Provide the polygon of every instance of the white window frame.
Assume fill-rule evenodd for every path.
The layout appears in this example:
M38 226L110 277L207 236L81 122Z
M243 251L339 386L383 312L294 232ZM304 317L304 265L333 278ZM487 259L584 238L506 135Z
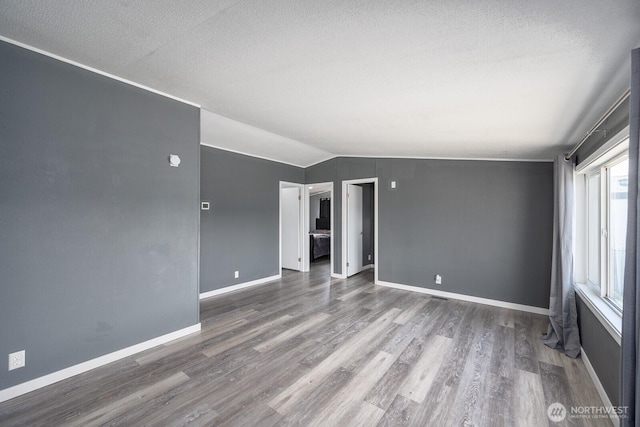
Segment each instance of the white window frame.
M594 288L601 297L605 296L601 290L603 281L603 237L602 233L604 221L603 214L603 184L605 180L603 179L602 168L598 167L586 173L584 178L585 182L585 190L584 202L580 206L584 206L585 224L584 230L585 236L585 259L584 263L586 271L585 278L585 282L590 286ZM590 267L591 251L593 249L590 244L590 230L591 220L589 216L590 210L590 189L589 185L591 178L598 176L600 186L598 194L598 204L599 210L598 219L599 239L598 255L599 261L598 266L597 283L591 282L589 271Z
M599 252L600 257L599 272L599 283L592 283L588 278L588 271L587 274L587 284L595 289L605 301L612 306L612 308L622 314L622 309L610 296L612 284L612 269L610 255L611 253L609 233L611 215L609 199L611 186L609 175L609 169L629 158L628 151L624 151L597 167L590 168L585 178L587 183L586 188L586 194L584 208L587 213L586 230L586 235L588 241L589 233L589 220L588 216L589 206L589 178L599 174L600 180L600 191L599 195L600 221L599 227L600 231ZM587 240L587 256L588 256L590 247ZM588 257L586 263L587 269L589 268L588 261Z
M578 165L575 171L575 205L576 219L574 250L576 290L614 338L620 343L621 329L621 311L619 307L607 298L609 277L609 256L608 239L604 237L602 231L608 227L608 201L609 193L607 172L609 168L628 157L628 148L629 128L626 127ZM588 237L588 178L600 173L600 231L600 284L594 284L588 281L589 244Z
M623 307L620 306L609 296L612 292L613 282L612 277L613 271L611 259L612 250L610 236L611 204L609 200L611 192L611 181L609 175L609 170L613 167L624 161L629 159L629 154L628 149L626 151L609 161L602 169L606 176L606 193L602 197L601 202L606 205L606 222L601 223L606 229L605 241L602 253L605 259L606 271L606 280L602 286L603 297L618 311L622 314Z

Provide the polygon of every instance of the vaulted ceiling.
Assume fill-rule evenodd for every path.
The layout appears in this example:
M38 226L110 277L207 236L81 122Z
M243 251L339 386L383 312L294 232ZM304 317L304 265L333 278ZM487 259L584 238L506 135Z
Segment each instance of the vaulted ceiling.
M0 36L28 45L202 105L202 143L305 166L338 155L521 159L548 159L579 141L595 121L629 86L629 51L640 45L640 2L636 0L544 0L426 1L404 0L153 0L109 1L59 0L55 1L3 0L0 4Z

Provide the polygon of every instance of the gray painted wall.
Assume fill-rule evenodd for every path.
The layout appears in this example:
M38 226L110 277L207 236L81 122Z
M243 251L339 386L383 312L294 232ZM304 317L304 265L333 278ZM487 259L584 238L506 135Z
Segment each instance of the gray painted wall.
M0 41L0 147L0 265L2 289L0 300L0 361L0 390L198 323L198 243L199 113L198 109ZM26 367L8 372L5 366L8 353L26 349ZM169 167L168 154L179 154L183 161L179 168Z
M327 198L331 199L331 191L327 192L316 194L309 197L309 230L316 230L316 218L319 218L320 212L320 199Z
M394 282L539 307L549 307L549 282L551 267L553 196L553 163L546 163L382 159L376 163L380 180L379 199L379 280ZM433 278L437 274L443 275L443 285L435 285ZM392 190L389 183L394 179L398 187Z
M305 169L305 183L334 181L334 216L340 219L342 206L342 180L379 177L379 263L377 267L380 280L540 307L548 307L551 251L553 200L553 164L549 162L510 162L398 159L336 158ZM341 223L336 220L334 230L334 255L336 272L341 274ZM435 285L433 279L435 274L443 275L443 285ZM392 191L389 183L396 180L398 187Z
M200 186L201 200L211 202L210 211L201 211L200 284L200 293L279 274L279 181L303 183L304 169L296 167L204 146L201 146L201 181ZM240 271L239 279L234 279L234 271Z
M620 401L619 397L620 387L620 346L603 326L578 294L577 297L578 321L580 332L581 345L590 361L612 405L619 405Z

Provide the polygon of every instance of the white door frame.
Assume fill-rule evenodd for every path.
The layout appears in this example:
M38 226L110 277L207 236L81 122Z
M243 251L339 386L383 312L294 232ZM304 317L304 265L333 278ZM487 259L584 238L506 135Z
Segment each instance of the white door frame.
M334 258L333 254L334 250L334 216L334 201L333 197L334 191L334 186L333 182L325 182L321 183L305 184L304 201L304 208L305 212L309 212L310 208L310 193L309 188L315 186L323 186L330 185L330 229L330 235L331 245L330 252L331 274L333 275L335 271L334 264ZM302 271L306 272L310 271L310 241L308 237L309 233L313 228L309 221L309 215L305 215L304 222L303 241L304 239L303 250L303 264Z
M301 197L305 192L304 184L295 183L284 181L280 181L278 192L279 208L279 272L282 276L282 189L287 188L299 188ZM304 239L303 241L304 224L305 204L300 202L299 217L299 230L298 234L299 246L304 253ZM301 261L300 265L302 270L303 263ZM305 256L301 253L301 257Z
M378 190L378 178L367 178L363 179L342 180L342 228L341 232L342 248L341 258L342 264L342 273L334 277L347 278L347 223L347 184L355 184L374 183L374 284L378 284L378 268L379 264L378 259L379 255L378 246Z

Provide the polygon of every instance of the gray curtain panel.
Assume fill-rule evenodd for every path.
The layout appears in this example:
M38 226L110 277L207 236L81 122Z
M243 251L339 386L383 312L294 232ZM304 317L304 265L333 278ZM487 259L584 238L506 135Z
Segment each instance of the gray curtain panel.
M575 295L573 284L573 249L574 173L572 160L566 161L564 155L559 155L555 161L554 184L554 217L552 267L549 313L550 322L547 333L543 337L543 343L552 348L562 350L569 357L576 358L580 352L580 346Z
M620 405L628 407L627 418L621 420L623 426L636 426L636 415L640 413L640 395L637 390L640 385L640 378L638 374L638 347L640 343L638 336L640 317L639 287L640 283L640 254L637 249L640 238L639 232L640 214L638 207L638 190L639 186L638 175L638 170L640 146L640 49L634 49L632 53L632 64L630 108L629 171L628 202L628 217L623 302L621 364L621 400Z

